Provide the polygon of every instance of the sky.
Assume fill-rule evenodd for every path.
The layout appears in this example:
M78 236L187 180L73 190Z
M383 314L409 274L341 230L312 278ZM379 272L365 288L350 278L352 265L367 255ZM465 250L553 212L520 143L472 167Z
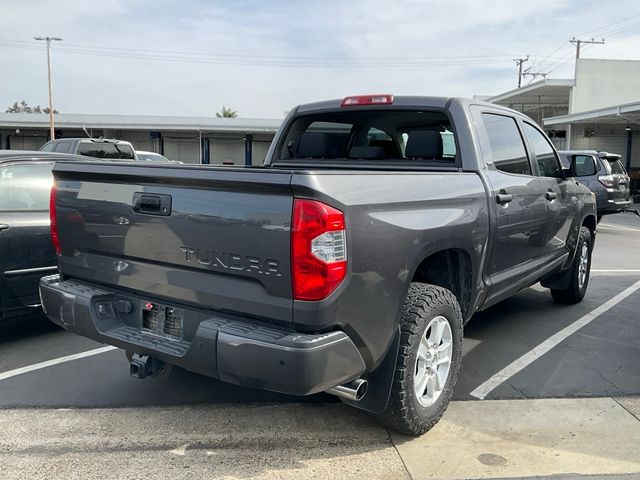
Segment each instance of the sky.
M500 93L517 87L517 68L513 59L530 56L524 67L554 78L569 78L573 75L575 48L569 41L572 37L605 39L605 44L584 47L584 58L640 59L640 4L635 0L610 2L577 0L486 1L438 0L268 0L180 0L119 0L83 1L0 0L0 112L21 99L32 105L47 105L47 76L45 43L33 40L34 36L57 36L64 40L52 44L54 107L62 113L212 116L225 104L246 118L279 118L296 104L363 93L464 96Z

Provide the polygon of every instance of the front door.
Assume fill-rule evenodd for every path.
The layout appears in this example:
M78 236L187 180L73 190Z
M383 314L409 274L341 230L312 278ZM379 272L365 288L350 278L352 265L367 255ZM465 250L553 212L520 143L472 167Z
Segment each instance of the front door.
M541 131L531 123L523 121L522 126L528 143L531 160L541 188L544 192L547 215L547 221L544 244L544 255L550 261L569 252L573 243L570 239L572 225L579 209L578 204L578 187L574 178L565 179L561 168L561 164L554 149L549 141Z

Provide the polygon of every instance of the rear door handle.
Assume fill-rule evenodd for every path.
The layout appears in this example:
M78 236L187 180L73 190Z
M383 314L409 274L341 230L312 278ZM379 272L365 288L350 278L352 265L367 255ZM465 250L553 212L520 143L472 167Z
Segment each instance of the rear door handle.
M10 228L9 225L5 224L0 224L0 231L5 230Z
M556 199L557 197L557 193L550 191L549 191L545 194L545 198L550 201L552 201Z
M503 205L510 203L513 199L513 195L511 194L503 193L500 193L496 194L496 200L498 204Z

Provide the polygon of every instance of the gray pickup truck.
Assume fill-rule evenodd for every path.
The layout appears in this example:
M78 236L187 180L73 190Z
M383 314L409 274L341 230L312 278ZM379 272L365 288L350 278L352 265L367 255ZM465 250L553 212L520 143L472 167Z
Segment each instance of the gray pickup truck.
M298 395L328 392L376 416L386 427L418 436L437 423L451 397L462 359L463 327L472 315L540 281L558 302L579 303L587 288L596 228L594 195L574 179L570 169L563 169L554 147L530 118L493 104L455 98L374 95L303 105L292 110L276 135L263 166L242 168L58 162L54 168L51 215L52 236L59 260L59 275L43 277L40 288L44 309L51 320L70 331L126 350L134 377L165 374L172 365L238 385Z

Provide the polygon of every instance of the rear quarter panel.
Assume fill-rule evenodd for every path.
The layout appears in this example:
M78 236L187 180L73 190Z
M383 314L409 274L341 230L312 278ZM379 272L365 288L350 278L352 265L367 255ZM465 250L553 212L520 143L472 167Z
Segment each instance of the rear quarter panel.
M313 330L335 326L345 330L359 347L369 368L374 368L382 358L393 338L406 294L416 270L422 260L439 251L452 248L461 249L469 255L473 268L471 305L475 305L484 294L484 286L480 275L488 236L487 200L483 184L478 174L455 172L449 173L415 172L335 172L329 173L299 172L292 176L292 188L296 197L314 198L336 207L345 213L349 267L347 278L337 291L323 302L294 302L294 323L297 328Z

